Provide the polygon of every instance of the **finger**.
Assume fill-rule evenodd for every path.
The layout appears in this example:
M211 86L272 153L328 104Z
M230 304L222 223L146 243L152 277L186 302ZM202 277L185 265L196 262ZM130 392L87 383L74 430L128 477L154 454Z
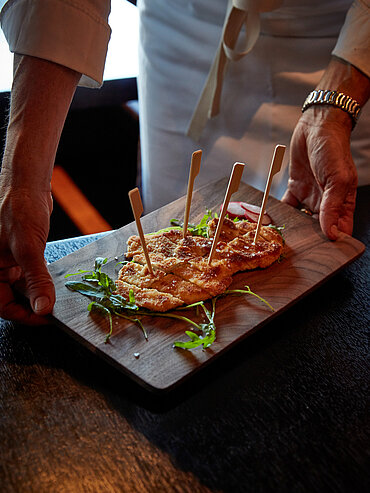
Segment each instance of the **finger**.
M21 278L22 274L22 270L19 266L15 266L13 267L0 269L0 282L8 282L9 284L13 284Z
M35 314L40 315L46 315L51 312L55 302L55 292L53 282L48 270L43 256L23 255L22 262L19 262L24 273L25 287L25 294L30 301L31 307Z
M0 246L1 253L0 258L0 270L5 269L11 268L12 267L17 266L17 262L14 259L13 255L6 249L1 248L1 244Z
M339 213L336 209L338 208L333 203L329 205L328 202L328 194L324 193L323 197L320 211L319 216L320 225L323 232L330 240L336 240L338 237L338 225ZM330 193L329 198L330 200Z
M286 203L296 208L298 207L300 203L293 193L288 189L287 189L284 194L281 200L284 203Z
M337 186L324 191L320 211L319 218L321 227L325 235L332 240L336 240L339 235L339 231L343 232L347 234L352 234L353 224L353 217L355 206L356 194L356 190L351 189L347 194L341 190L341 187Z
M346 212L348 213L343 216L345 217L340 217L338 221L338 230L349 235L352 235L353 229L353 213Z
M30 307L22 304L16 301L13 291L7 282L0 282L0 317L6 320L11 320L11 321L29 325L40 325L48 323L46 319L35 314Z

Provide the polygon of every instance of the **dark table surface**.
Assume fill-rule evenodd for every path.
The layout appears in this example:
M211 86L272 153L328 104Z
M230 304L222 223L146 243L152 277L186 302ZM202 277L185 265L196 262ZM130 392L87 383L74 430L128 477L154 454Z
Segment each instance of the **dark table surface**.
M0 320L1 399L0 404L0 492L254 492L369 492L369 431L367 410L369 299L368 279L369 253L368 248L363 256L297 304L167 396L153 396L88 351L55 326L34 327L16 326ZM369 186L359 190L354 236L369 246ZM46 258L51 262L91 241L95 237L85 237L47 244Z

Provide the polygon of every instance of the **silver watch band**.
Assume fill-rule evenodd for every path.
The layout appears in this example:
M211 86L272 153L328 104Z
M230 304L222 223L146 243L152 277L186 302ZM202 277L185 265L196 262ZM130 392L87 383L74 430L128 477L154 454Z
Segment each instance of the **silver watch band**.
M361 109L361 107L358 102L349 96L339 92L335 91L327 90L323 90L319 89L311 92L307 97L302 107L302 113L311 106L316 105L331 105L339 108L348 113L352 118L354 127L357 122Z

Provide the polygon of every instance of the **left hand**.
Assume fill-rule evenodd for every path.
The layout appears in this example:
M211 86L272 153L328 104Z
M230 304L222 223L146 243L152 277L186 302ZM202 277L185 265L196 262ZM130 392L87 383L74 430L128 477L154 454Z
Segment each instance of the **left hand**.
M51 312L55 301L55 293L52 279L48 271L44 257L44 251L49 229L49 219L52 208L52 199L50 191L41 191L12 188L7 185L7 176L0 174L0 317L12 321L29 325L40 325L48 322L44 316ZM23 295L25 299L19 297L19 293Z
M311 107L303 114L296 127L291 140L290 157L290 173L287 190L281 200L295 207L307 207L318 216L322 230L329 239L334 240L338 238L338 232L352 234L356 196L357 180L357 172L350 151L350 138L352 125L350 117L340 109L326 106Z

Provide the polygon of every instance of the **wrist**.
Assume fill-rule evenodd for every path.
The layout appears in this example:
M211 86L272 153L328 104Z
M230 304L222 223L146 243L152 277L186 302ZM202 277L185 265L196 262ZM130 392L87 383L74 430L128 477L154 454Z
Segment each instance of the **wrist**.
M370 97L370 79L355 67L344 60L333 56L316 89L326 89L346 94L351 98L357 101L360 106L363 107Z
M9 126L1 170L1 179L2 183L14 189L32 190L39 191L51 191L51 178L55 156L54 152L50 153L45 144L38 145L38 139L27 133L25 134L21 131L12 131Z
M370 79L364 74L350 64L333 56L328 66L315 90L310 93L303 104L302 110L306 116L303 119L325 120L327 122L331 122L353 129L362 108L366 103L370 96Z

